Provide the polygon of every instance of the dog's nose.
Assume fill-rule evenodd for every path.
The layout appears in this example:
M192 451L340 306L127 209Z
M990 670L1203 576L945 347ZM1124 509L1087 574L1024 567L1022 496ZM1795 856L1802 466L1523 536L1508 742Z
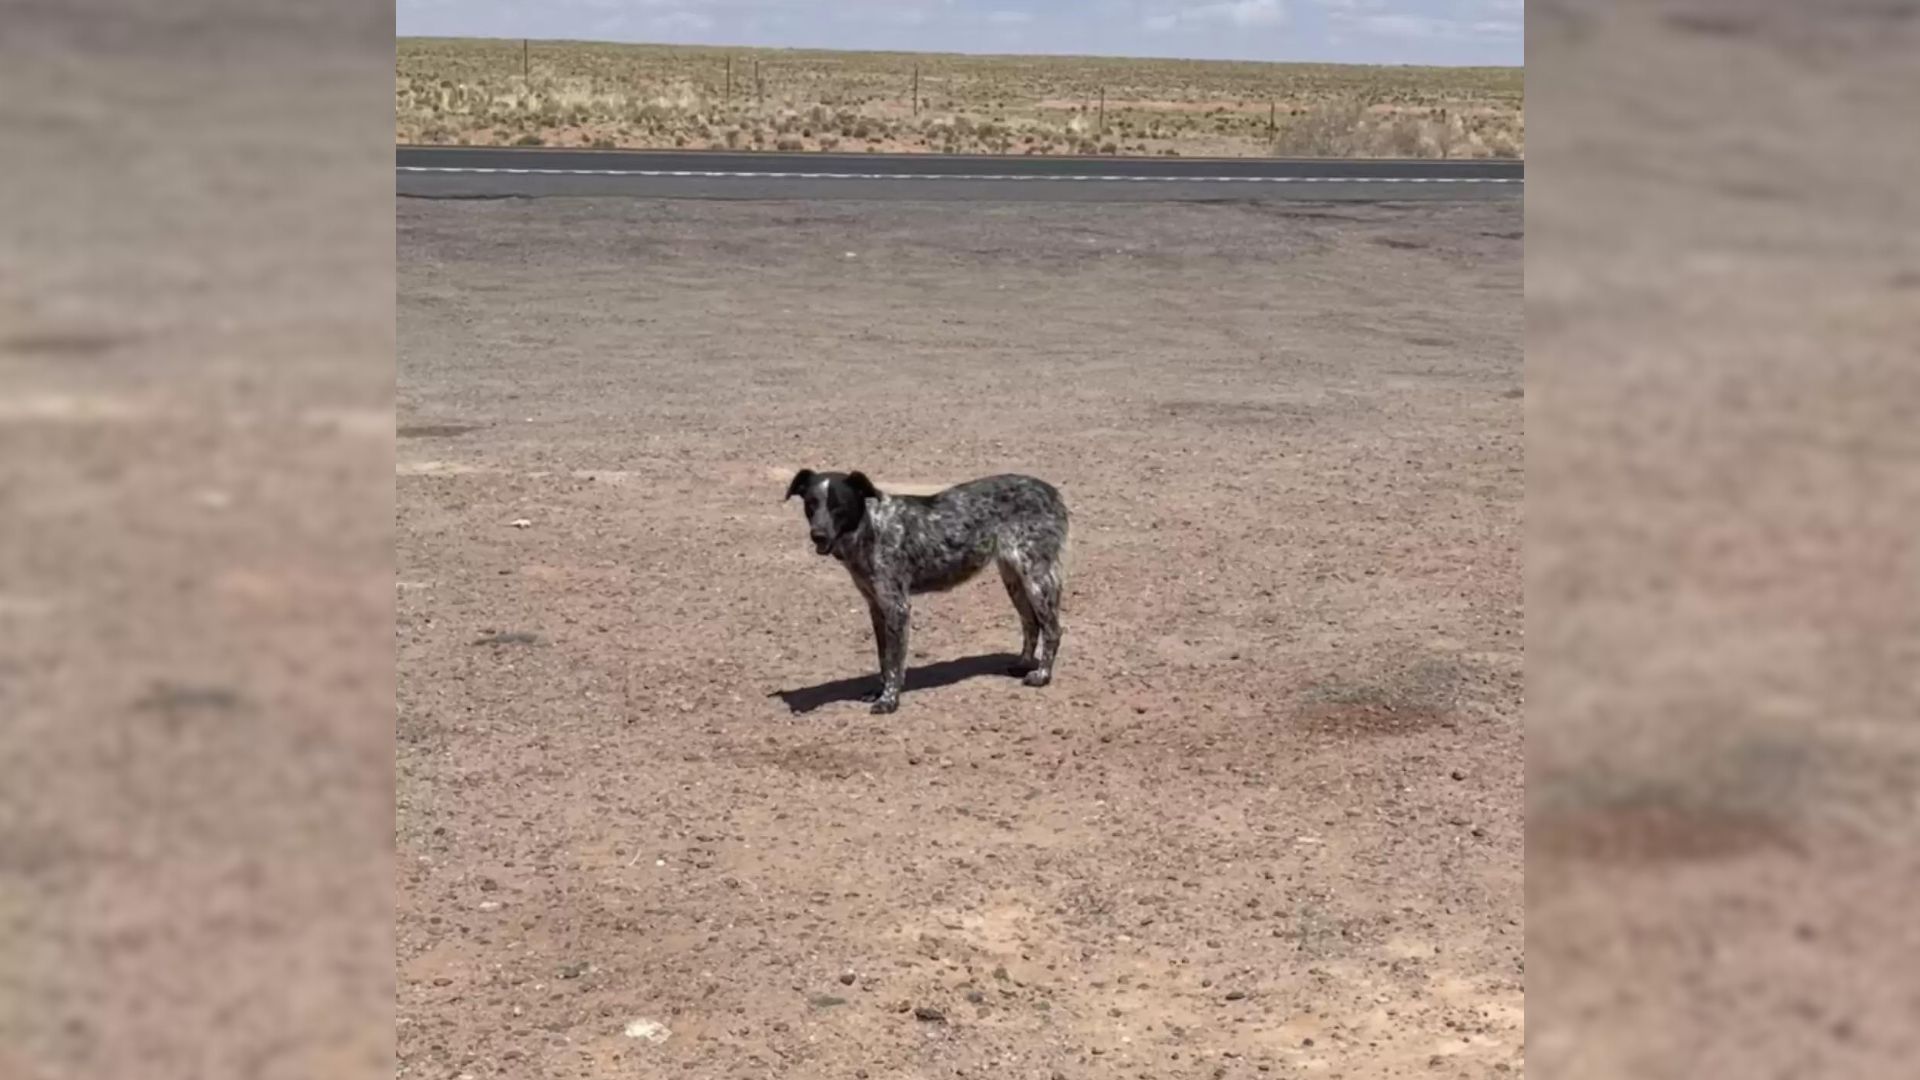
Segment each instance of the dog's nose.
M810 537L816 545L823 545L827 543L827 538L825 534L818 532L811 532Z

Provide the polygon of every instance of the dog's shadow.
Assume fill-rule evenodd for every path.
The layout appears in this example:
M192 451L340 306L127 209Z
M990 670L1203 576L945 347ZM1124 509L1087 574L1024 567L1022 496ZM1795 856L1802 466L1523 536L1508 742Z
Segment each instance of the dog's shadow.
M1018 657L1009 653L994 653L950 660L908 669L903 692L908 693L951 685L972 678L990 676L1018 678L1011 669ZM861 701L862 696L877 690L879 676L874 675L843 679L800 688L776 691L768 696L780 698L794 714L809 713L829 704Z

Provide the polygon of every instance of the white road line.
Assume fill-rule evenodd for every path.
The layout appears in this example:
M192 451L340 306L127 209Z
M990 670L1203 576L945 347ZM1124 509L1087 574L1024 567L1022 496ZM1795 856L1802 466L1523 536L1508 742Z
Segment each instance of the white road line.
M810 179L852 180L1056 181L1251 183L1395 183L1418 184L1524 184L1523 178L1424 177L1235 176L1162 176L1042 174L911 174L766 171L572 169L421 166L396 166L397 171L406 173L619 176L671 178Z

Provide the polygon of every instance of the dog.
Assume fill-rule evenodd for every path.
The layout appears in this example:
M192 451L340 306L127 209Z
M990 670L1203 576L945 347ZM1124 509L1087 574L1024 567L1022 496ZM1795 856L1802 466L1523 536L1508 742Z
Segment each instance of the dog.
M1059 492L1048 483L1025 475L996 475L959 484L930 496L886 495L863 472L819 472L802 468L792 479L785 499L801 498L815 552L841 561L868 603L880 667L880 687L871 697L873 714L890 714L898 708L907 659L911 596L959 586L993 562L1023 623L1023 647L1013 671L1027 686L1044 687L1052 681L1061 642L1060 606L1069 512Z

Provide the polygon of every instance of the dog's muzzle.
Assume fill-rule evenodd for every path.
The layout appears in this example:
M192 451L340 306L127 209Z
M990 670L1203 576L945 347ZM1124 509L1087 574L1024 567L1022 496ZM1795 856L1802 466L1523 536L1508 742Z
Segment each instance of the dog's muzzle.
M810 537L816 550L816 553L823 556L828 554L831 548L831 541L827 538L819 534L811 534Z

